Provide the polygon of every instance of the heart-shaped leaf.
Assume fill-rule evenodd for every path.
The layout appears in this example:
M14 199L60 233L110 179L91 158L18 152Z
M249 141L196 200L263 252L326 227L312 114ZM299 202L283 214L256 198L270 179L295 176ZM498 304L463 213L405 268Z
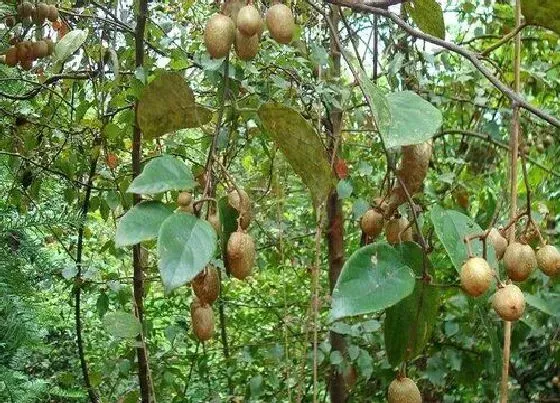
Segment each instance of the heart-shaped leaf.
M157 201L144 201L133 206L118 222L115 240L116 247L121 247L136 244L140 242L156 238L162 223L173 212L162 203Z
M103 317L102 321L107 331L114 336L124 338L135 338L141 331L141 324L135 316L126 312L110 312Z
M415 283L414 272L403 260L399 252L386 243L378 242L359 249L353 253L344 266L334 289L332 296L331 316L334 320L344 317L375 312L386 308L395 304L412 293Z
M194 178L191 169L182 162L176 158L168 155L164 155L151 159L145 166L141 174L136 177L130 185L127 192L141 194L153 194L173 190L189 190L193 188L195 184Z
M199 219L193 215L182 211L176 211L165 220L161 226L158 236L157 246L158 256L158 265L166 293L191 281L211 260L216 249L217 239L216 233L208 221Z

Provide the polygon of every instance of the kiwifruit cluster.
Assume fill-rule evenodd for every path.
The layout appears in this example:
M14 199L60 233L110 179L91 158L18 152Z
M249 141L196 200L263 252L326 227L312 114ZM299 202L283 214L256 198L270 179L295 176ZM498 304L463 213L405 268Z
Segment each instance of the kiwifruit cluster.
M23 70L30 70L33 66L34 61L51 55L54 51L54 42L48 38L36 41L21 40L21 38L14 37L12 41L13 46L7 49L3 59L4 63L10 67L14 67L19 64ZM20 23L27 25L34 23L41 27L47 19L52 22L58 21L59 16L58 8L53 5L48 5L45 3L38 3L35 5L29 2L23 2L17 5L15 15L10 15L6 16L4 21L7 27L11 28Z
M549 133L542 133L533 139L527 138L529 139L522 139L519 143L518 149L520 154L525 154L525 155L530 153L532 146L538 154L545 152L547 147L550 147L554 142L554 137Z
M210 340L213 334L214 328L214 319L211 305L202 301L196 296L194 296L190 309L192 326L193 332L198 339L203 342Z
M192 280L191 284L194 295L191 307L191 316L193 332L200 341L208 341L212 336L214 328L214 321L213 317L212 304L218 299L220 291L220 276L217 268L212 265L209 265Z
M251 275L255 263L256 255L255 243L251 236L246 232L251 220L251 202L248 194L242 189L237 188L230 191L228 195L228 202L231 207L238 211L239 215L238 220L238 227L237 231L233 232L228 239L226 252L228 269L231 275L236 278L242 280Z
M398 377L390 383L388 390L388 403L422 403L422 396L416 384L412 379L405 377Z
M238 0L227 0L224 4L220 13L213 14L207 22L204 32L204 42L209 53L212 58L219 59L227 56L233 44L237 56L242 60L251 60L258 54L260 38L264 31L265 23L260 13L251 0L246 5L242 5ZM289 7L278 2L268 9L266 16L266 25L272 37L278 42L284 44L291 42L295 29L294 17Z

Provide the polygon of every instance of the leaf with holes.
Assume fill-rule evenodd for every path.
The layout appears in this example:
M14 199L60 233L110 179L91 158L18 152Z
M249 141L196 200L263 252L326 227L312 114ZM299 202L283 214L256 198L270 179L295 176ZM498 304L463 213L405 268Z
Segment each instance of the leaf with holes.
M216 249L217 237L216 233L208 221L199 219L193 215L182 211L176 211L165 220L161 226L158 236L157 246L158 258L158 266L166 294L192 280L210 261L213 257Z
M361 248L354 252L345 264L334 289L332 296L331 316L334 320L344 317L375 312L389 307L397 303L412 293L415 283L414 272L405 262L399 252L384 242L379 242Z
M467 216L455 210L445 210L438 205L434 205L430 213L430 215L436 235L442 243L446 251L457 271L460 271L463 264L468 257L466 246L464 242L464 236L482 232L480 226ZM491 245L488 245L487 256L487 260L491 267L497 268L497 262L494 249ZM471 245L474 254L478 256L482 256L482 243L477 240L472 240Z
M212 111L197 104L192 91L182 76L177 73L166 72L161 74L146 86L139 99L137 113L137 122L146 139L152 139L180 129L200 127L208 123L212 116Z
M334 183L332 171L322 143L311 124L307 121L295 110L284 105L270 102L259 107L258 114L266 130L283 153L294 170L298 174L309 189L316 203L324 201L332 188Z
M389 363L394 367L398 366L401 362L410 360L417 356L424 348L432 333L437 316L440 303L438 289L421 280L416 280L413 293L396 304L387 309L384 330L385 347ZM415 243L404 243L394 248L400 253L403 260L412 268L417 276L423 276L423 250Z
M421 31L445 40L445 27L443 11L441 5L435 0L414 0L405 3L405 7L406 11Z
M145 166L141 174L136 177L130 185L127 192L141 194L153 194L173 190L192 190L195 184L194 178L190 168L178 159L169 155L164 155L151 159Z
M157 201L144 201L133 206L118 222L115 240L116 247L122 247L136 244L140 242L156 238L162 223L173 212L164 204Z

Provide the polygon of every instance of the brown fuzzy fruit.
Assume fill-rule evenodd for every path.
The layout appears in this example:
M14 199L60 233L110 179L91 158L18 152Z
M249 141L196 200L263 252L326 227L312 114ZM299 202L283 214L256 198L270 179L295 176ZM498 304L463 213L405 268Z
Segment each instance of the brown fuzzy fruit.
M242 280L251 275L253 267L255 263L256 253L254 241L251 236L241 231L232 232L227 244L227 261L231 275L241 280Z
M228 202L230 206L239 212L239 224L242 229L247 229L250 223L251 219L251 202L248 194L242 189L234 189L228 193Z
M5 54L5 62L9 67L13 67L17 65L18 59L17 55L17 51L15 47L11 47L9 48L8 48Z
M492 271L488 263L485 259L478 257L474 257L468 259L461 268L460 276L462 289L470 296L477 297L485 293L489 288L492 281Z
M551 245L547 245L542 247L537 251L536 255L538 266L546 275L552 277L560 274L560 253L557 248Z
M254 59L258 52L259 46L259 37L257 33L251 36L247 36L238 30L237 29L236 35L235 48L238 58L246 61Z
M375 238L380 234L383 229L384 225L384 219L381 213L374 209L370 209L365 212L360 221L360 226L363 232L370 237Z
M218 234L221 232L221 224L219 214L216 212L211 212L208 216L207 220Z
M529 245L524 245L518 242L512 242L507 248L504 254L503 259L504 265L510 278L515 281L523 281L527 279L537 266L537 261L535 253Z
M220 282L218 270L216 267L209 265L199 274L193 279L192 284L193 292L199 299L202 304L211 304L217 300L220 292Z
M419 191L427 173L430 159L432 154L432 143L429 141L420 144L410 145L401 147L402 153L399 167L396 174L400 180L395 183L388 200L387 214L392 214L399 205L407 201L406 193L401 183L406 187L406 190L411 197Z
M54 5L49 5L48 8L47 19L51 22L55 22L58 20L59 16L59 12L56 6Z
M258 33L259 29L260 29L261 19L260 15L257 9L254 5L250 4L241 8L238 13L237 18L237 29L245 36L250 37Z
M388 243L393 244L397 244L404 241L413 241L412 229L409 225L409 221L404 217L400 218L395 218L388 221L385 227L386 237Z
M33 19L36 24L39 25L43 24L46 19L49 15L49 7L47 4L43 3L39 3L36 5L35 14L33 15Z
M49 53L48 45L46 42L41 40L42 41L33 42L32 47L32 58L34 59L43 58L49 55L48 51Z
M19 16L23 19L24 18L33 16L35 12L35 8L32 3L28 2L23 2L17 11Z
M31 60L32 56L32 46L30 41L24 41L20 42L15 45L17 52L17 57L18 61L22 62L27 60Z
M488 234L488 239L493 247L496 253L496 257L500 260L502 259L508 245L507 239L503 237L499 231L495 228L491 228Z
M33 67L33 60L29 59L25 59L27 60L20 61L20 65L22 70L28 71L32 69Z
M241 8L245 6L246 1L240 0L226 0L222 5L221 9L221 13L231 18L235 25L237 25L238 14Z
M12 16L7 16L4 21L6 26L9 28L12 28L14 26L16 22L14 17Z
M191 305L191 316L193 332L198 339L203 342L211 339L213 333L214 327L213 311L210 305L204 304L196 298Z
M48 47L48 55L52 55L54 53L55 45L53 41L49 38L45 38L44 41L47 43Z
M179 206L187 206L191 205L192 201L193 198L191 193L189 192L184 191L179 193L176 201Z
M404 377L402 378L398 378L392 381L389 386L388 391L388 403L422 403L422 397L418 388L415 382L408 378Z
M502 288L498 289L492 298L492 305L497 314L505 321L516 321L521 317L525 309L525 298L518 286L510 284Z
M204 42L211 57L217 59L225 57L229 52L232 45L235 39L235 26L231 18L222 14L216 13L211 16L206 25L204 33Z
M291 42L295 29L294 17L289 7L283 4L276 4L269 8L266 14L266 24L269 31L274 40L282 44L287 44Z

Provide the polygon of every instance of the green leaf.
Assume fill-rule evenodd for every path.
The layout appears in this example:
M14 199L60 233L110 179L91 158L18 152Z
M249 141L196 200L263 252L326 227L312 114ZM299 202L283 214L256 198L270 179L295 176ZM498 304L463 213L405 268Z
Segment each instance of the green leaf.
M208 123L212 116L212 111L197 104L192 91L182 76L178 73L164 72L147 85L139 99L137 113L137 122L146 139L152 139L180 129L199 127Z
M333 177L331 168L322 143L312 126L296 110L280 104L269 102L260 107L258 114L266 130L283 153L294 170L298 174L309 189L315 202L318 203L324 201L333 186Z
M413 270L403 261L400 253L387 244L380 242L358 249L352 255L344 265L332 295L331 315L334 320L344 317L375 312L391 306L395 304L412 293L415 282Z
M135 316L126 312L110 312L103 317L102 321L107 331L114 336L124 338L135 338L141 331L141 324Z
M162 203L157 201L144 201L133 206L119 221L117 225L117 229L115 239L115 246L120 247L134 245L140 242L156 238L162 223L173 212Z
M153 194L173 190L192 190L195 184L194 178L190 168L176 158L169 155L162 155L151 160L146 164L141 174L135 178L128 188L127 192L141 194Z
M222 229L221 234L221 243L222 251L225 251L227 247L227 243L231 234L237 230L238 226L238 222L239 212L230 205L228 201L228 197L224 196L218 201L219 215ZM229 274L229 266L227 262L227 254L223 253L224 260L224 264L226 267Z
M464 240L464 236L482 232L480 226L467 216L455 210L444 210L440 205L433 205L430 215L436 235L442 243L446 251L457 271L460 271L462 265L468 257L467 250ZM494 248L488 243L487 260L491 267L497 268L497 263ZM482 243L477 240L472 240L471 245L474 254L481 257L482 255Z
M373 116L378 127L389 127L391 120L391 114L388 102L385 93L373 82L369 79L367 75L360 67L356 67L358 71L359 81L361 82L364 94L372 110Z
M412 0L414 1L404 3L406 11L421 31L445 40L445 28L443 11L441 5L435 0Z
M88 32L87 28L84 30L73 30L69 32L60 39L55 45L54 53L53 58L53 62L62 62L64 61L80 48L87 38Z
M442 115L440 111L427 101L411 91L390 92L387 97L390 113L390 123L386 125L379 125L379 129L387 147L389 148L413 144L420 144L431 138L442 125Z
M548 315L553 316L560 316L560 295L554 294L549 294L546 299L539 296L529 294L525 294L525 297L527 304L535 308Z
M217 237L216 233L208 221L197 218L193 215L182 211L177 211L168 217L161 226L158 236L157 248L158 252L158 265L166 293L189 282L207 265L212 258L216 249Z
M109 306L109 298L106 292L101 292L101 293L98 297L96 304L96 307L99 318L101 318L105 315L108 310Z
M338 194L339 199L344 199L349 198L353 191L353 187L352 185L349 181L345 180L340 180L336 186L336 190Z
M521 11L524 16L527 23L542 26L548 28L560 35L560 3L556 0L521 0Z
M421 353L430 337L437 318L439 306L439 294L437 288L430 286L422 280L417 280L413 293L395 305L387 308L384 330L385 348L390 365L395 367L405 360L411 360ZM423 271L423 262L422 249L414 243L405 243L396 248L401 254L402 259L414 270L417 276L421 276Z

